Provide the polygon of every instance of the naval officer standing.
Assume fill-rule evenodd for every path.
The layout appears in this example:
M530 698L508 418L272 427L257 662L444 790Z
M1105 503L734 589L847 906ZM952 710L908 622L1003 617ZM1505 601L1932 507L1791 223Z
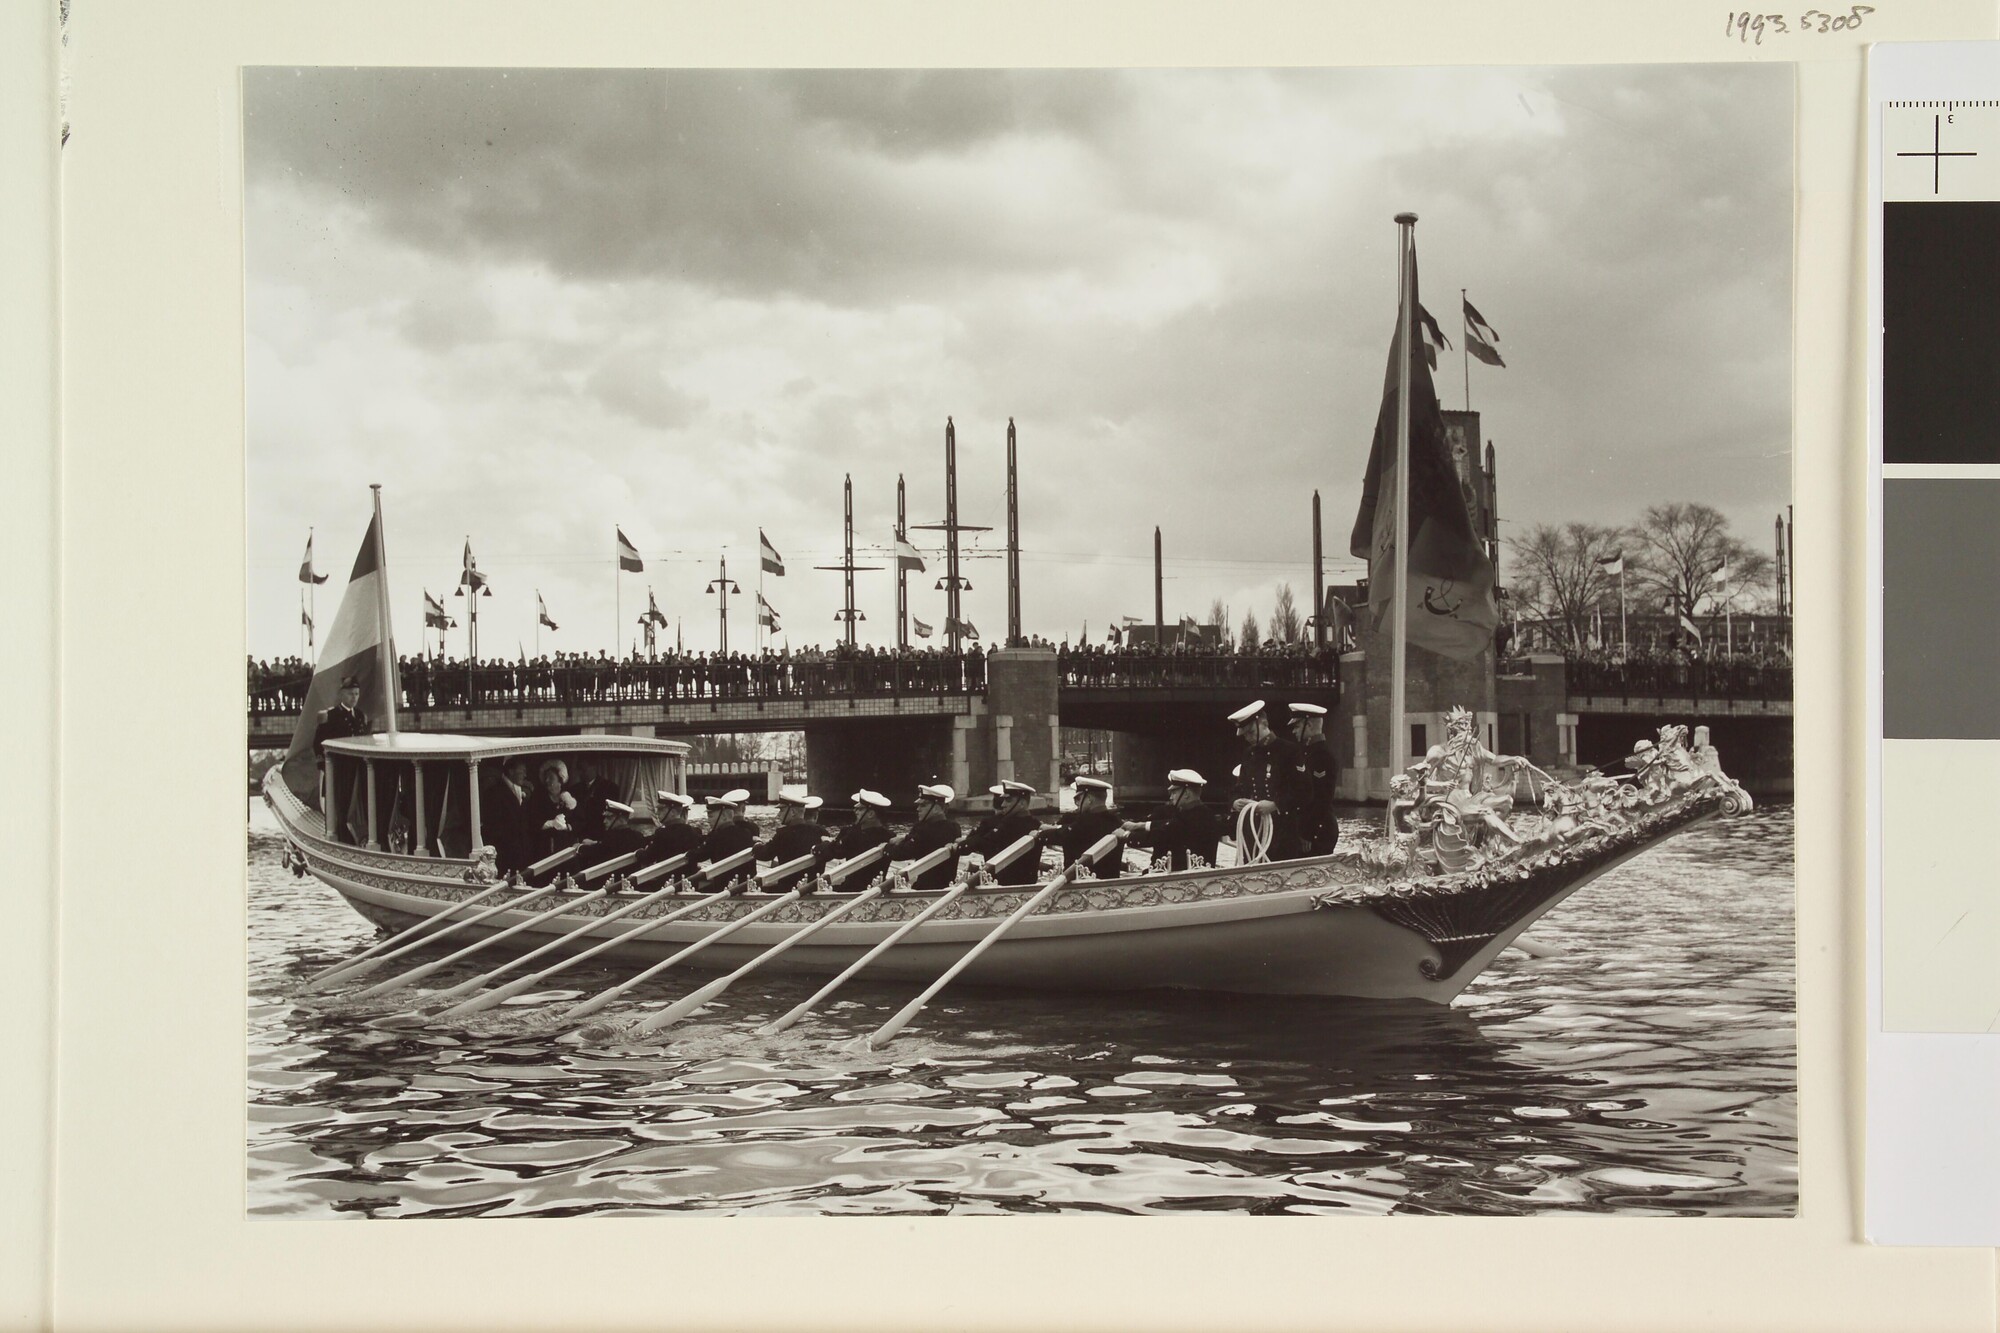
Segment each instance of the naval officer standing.
M1265 701L1259 700L1229 715L1239 738L1250 748L1240 768L1239 796L1231 810L1239 818L1245 806L1254 806L1272 819L1272 830L1267 859L1274 861L1294 859L1304 854L1305 843L1301 833L1308 796L1297 745L1274 732L1270 724Z

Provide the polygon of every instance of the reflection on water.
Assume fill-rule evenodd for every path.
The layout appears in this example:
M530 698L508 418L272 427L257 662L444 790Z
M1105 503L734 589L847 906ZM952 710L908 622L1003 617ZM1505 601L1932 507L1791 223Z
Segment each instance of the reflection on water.
M535 995L455 1026L406 1027L383 1021L402 1004L305 1006L298 981L376 934L329 889L281 870L276 826L253 804L250 858L250 1209L262 1216L456 1217L709 1210L784 1214L1188 1211L1503 1214L1549 1211L1785 1216L1796 1204L1791 810L1784 806L1690 831L1583 890L1530 932L1543 957L1507 953L1453 1007L1169 993L1115 997L954 989L883 1053L853 1053L844 1044L890 1016L917 987L854 984L821 1013L775 1039L750 1032L817 988L817 979L753 979L682 1025L635 1045L615 1020L560 1042ZM707 977L669 973L605 1014L614 1020L667 1004ZM590 992L630 974L583 966L563 995ZM422 984L442 988L473 974L448 968Z

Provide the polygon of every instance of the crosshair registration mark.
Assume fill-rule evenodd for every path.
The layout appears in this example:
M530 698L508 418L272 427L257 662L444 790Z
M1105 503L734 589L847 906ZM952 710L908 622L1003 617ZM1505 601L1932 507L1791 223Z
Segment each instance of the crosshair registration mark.
M1925 151L1897 152L1896 157L1931 157L1933 161L1933 195L1940 193L1940 182L1941 162L1944 157L1971 157L1979 155L1971 151L1955 151L1949 152L1941 150L1941 130L1942 116L1934 116L1934 136L1933 149Z

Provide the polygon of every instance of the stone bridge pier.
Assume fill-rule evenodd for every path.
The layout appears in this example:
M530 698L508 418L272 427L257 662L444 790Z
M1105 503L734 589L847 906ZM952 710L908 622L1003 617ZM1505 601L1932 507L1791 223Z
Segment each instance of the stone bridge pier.
M862 712L809 723L804 727L809 788L833 805L863 786L880 792L901 808L909 805L919 784L944 782L966 797L985 798L987 787L1003 779L1027 782L1049 795L1059 787L1058 676L1055 652L1044 648L997 649L988 655L986 695L970 697L966 712L950 717L892 718Z

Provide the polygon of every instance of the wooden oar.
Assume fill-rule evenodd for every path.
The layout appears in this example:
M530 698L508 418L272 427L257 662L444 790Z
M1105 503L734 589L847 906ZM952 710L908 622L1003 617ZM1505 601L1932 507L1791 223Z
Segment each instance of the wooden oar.
M467 1000L437 1015L437 1019L462 1017L485 1010L519 994L539 986L557 974L597 955L635 940L704 908L724 894L704 894L691 903L657 918L647 919L621 934L604 940L576 954L564 957L536 974L510 982Z
M515 909L556 891L552 884L531 889L517 897L491 905L470 916L458 919L437 930L413 939L399 947L371 959L367 959L328 977L327 982L354 980L371 972L382 964L434 943L466 927L480 923L500 913Z
M860 871L869 868L886 859L886 844L880 844L853 857L829 866L824 874L830 884L839 885Z
M425 997L423 1004L441 1003L481 988L496 978L537 957L566 945L579 936L626 917L655 901L674 892L672 885L627 903L602 916L590 918L573 930L555 938L527 953L511 958L493 970L458 985ZM676 865L684 860L685 856L673 858L671 863Z
M700 988L660 1013L645 1020L637 1030L640 1035L646 1035L680 1020L714 999L751 972L832 923L860 904L878 896L884 891L878 883L840 902L818 920L753 958L734 971Z
M494 884L478 893L453 905L442 912L423 919L408 928L316 973L303 984L306 990L317 989L321 983L365 960L413 937L441 927L451 918L495 894L506 890L510 887L503 882Z
M571 912L588 903L605 896L605 890L600 889L560 902L555 906L475 942L445 957L408 970L358 993L354 998L361 999L370 998L408 985L463 958L548 920Z
M1095 864L1098 859L1118 847L1124 835L1121 829L1108 834L1084 852L1078 860L1050 881L985 936L924 991L865 1040L866 1049L873 1050L892 1039L942 989L1020 921L1033 912L1070 882L1077 866L1087 863Z
M770 959L778 956L846 913L859 903L877 897L884 889L879 885L867 889L831 910L816 921L753 958L734 971L702 987L658 1014L648 1018L636 1029L639 1035L649 1034L694 1012ZM936 849L906 866L904 872L913 878L946 861L957 850L952 845ZM760 878L778 879L789 873L794 866L814 859L809 855L791 863L763 872ZM852 861L871 859L868 852ZM851 863L843 863L842 870L846 871Z
M847 981L908 934L973 887L969 879L960 882L910 920L903 924L806 1000L779 1018L756 1029L756 1034L766 1036L782 1032L802 1018ZM987 862L988 868L1001 869L1039 846L1039 834L1030 834L1012 844Z
M730 872L747 864L754 865L754 848L746 848L714 862L702 864L693 877L699 882L711 882Z
M802 895L801 890L794 889L741 917L729 922L624 982L604 990L566 1011L560 1018L566 1022L574 1021L597 1011L644 981L760 919L798 900Z
M609 859L589 867L577 875L576 879L579 884L587 885L598 879L624 869L632 865L640 855L640 851L633 851Z
M802 870L809 868L817 858L813 853L807 853L790 861L777 864L757 872L756 880L759 891L763 891L768 885L779 882Z

